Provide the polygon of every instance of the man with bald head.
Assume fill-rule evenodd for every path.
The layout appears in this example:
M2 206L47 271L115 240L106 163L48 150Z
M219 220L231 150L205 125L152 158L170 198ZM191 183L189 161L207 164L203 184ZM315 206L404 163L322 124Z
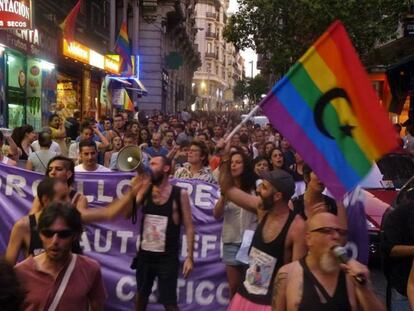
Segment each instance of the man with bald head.
M272 301L273 310L280 311L284 310L295 311L319 311L324 310L337 311L366 310L385 311L385 307L376 296L369 280L369 272L367 267L352 259L345 264L339 262L332 251L333 247L342 245L346 242L347 230L341 226L337 216L323 211L309 219L307 224L306 243L309 251L307 255L302 259L283 266L278 273L274 285L274 295Z

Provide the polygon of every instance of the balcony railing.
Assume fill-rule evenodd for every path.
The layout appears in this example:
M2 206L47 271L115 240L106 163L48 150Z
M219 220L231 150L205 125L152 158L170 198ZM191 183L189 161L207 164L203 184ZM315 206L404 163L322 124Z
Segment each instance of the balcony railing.
M217 17L217 13L210 12L206 12L206 17L212 19L214 19L214 21Z
M218 34L216 32L208 31L205 33L206 38L217 39L218 39Z
M217 53L211 52L206 52L205 55L206 58L212 58L217 59L218 57Z

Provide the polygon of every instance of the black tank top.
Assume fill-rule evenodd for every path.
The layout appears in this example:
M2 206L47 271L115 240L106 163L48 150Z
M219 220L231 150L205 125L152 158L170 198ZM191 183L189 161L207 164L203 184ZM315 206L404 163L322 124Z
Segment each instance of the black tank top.
M181 188L177 186L172 186L171 193L166 203L159 205L155 204L152 199L152 187L147 193L142 210L143 215L141 223L141 241L139 254L142 255L151 257L159 257L159 255L167 255L178 256L180 245L180 231L182 215L180 200ZM179 223L175 224L172 217L173 213L173 205L174 201L176 202L179 215Z
M303 289L302 300L297 311L352 311L348 296L346 279L344 271L341 270L339 274L335 292L333 296L331 297L310 271L306 263L305 257L299 261L303 269ZM321 303L318 292L324 297L325 303Z
M37 228L37 223L36 218L34 214L29 215L30 233L30 242L28 250L28 254L34 256L36 256L45 251L44 250L43 245L39 235L39 232ZM72 252L78 254L82 254L83 252L80 246L79 238L73 242L72 248Z
M293 210L295 214L299 214L305 221L307 220L307 216L305 214L304 195L302 194L292 200L293 206ZM337 208L336 201L332 198L328 196L324 195L323 194L324 201L326 205L328 214L329 213L333 213L331 214L337 215Z
M266 243L263 240L263 229L269 215L265 215L263 219L257 227L253 237L249 254L250 260L249 266L242 286L239 291L240 295L254 303L264 305L271 305L271 300L273 292L273 282L278 270L285 264L284 259L285 242L289 228L294 219L295 215L292 211L289 211L288 217L280 233L273 241Z

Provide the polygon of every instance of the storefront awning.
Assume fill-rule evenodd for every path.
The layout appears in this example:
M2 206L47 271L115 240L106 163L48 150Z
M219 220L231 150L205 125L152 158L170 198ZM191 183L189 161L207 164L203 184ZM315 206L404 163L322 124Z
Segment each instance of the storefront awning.
M144 95L144 97L148 93L145 87L141 81L137 78L131 77L109 77L112 81L120 82L125 89L135 91L139 93L137 94Z

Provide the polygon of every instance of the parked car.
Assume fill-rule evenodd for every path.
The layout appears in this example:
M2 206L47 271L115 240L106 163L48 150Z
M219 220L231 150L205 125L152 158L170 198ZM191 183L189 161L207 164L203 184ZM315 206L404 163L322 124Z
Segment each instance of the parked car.
M380 235L383 216L387 209L391 207L396 208L400 205L406 202L414 202L414 159L410 156L406 154L400 154L395 153L384 156L377 164L382 176L370 176L372 180L365 180L361 184L362 187L374 196L377 200L368 200L365 205L365 209L369 234L369 243L370 261L375 261L380 259Z

